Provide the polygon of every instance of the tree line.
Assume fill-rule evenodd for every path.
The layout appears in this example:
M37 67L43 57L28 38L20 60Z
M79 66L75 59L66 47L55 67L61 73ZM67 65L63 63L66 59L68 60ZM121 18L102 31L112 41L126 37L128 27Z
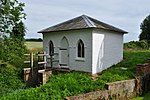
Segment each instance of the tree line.
M25 41L31 41L38 42L42 42L44 40L41 38L27 38L29 39L25 39Z
M150 47L150 15L148 15L143 21L140 26L141 31L139 37L139 41L131 41L127 43L124 43L124 49L149 49Z

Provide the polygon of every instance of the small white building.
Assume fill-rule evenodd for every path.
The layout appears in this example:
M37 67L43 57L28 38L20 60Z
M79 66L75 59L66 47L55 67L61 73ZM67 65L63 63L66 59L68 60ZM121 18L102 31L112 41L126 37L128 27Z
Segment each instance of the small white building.
M47 66L50 67L67 68L71 70L89 72L93 74L100 72L119 62L123 59L123 35L128 32L102 22L85 15L83 15L67 21L48 28L38 32L43 34L43 48L49 55L53 55L53 61L51 64L50 57L47 58L48 63Z

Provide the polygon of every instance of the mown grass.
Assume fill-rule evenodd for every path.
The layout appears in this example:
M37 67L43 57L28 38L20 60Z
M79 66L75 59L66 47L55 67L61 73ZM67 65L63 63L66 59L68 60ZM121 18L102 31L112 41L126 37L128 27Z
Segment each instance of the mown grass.
M73 72L71 73L57 73L53 74L48 83L45 85L35 88L31 88L21 92L15 92L11 94L3 95L5 96L0 97L0 99L5 100L16 100L14 99L21 100L30 100L32 97L32 100L61 100L65 98L67 96L77 95L82 93L86 93L92 91L100 90L104 90L105 89L104 85L108 82L112 82L121 80L134 78L136 75L136 65L139 64L146 63L146 60L149 56L150 58L150 51L146 50L139 50L137 51L124 51L124 60L120 63L116 65L114 65L110 68L102 72L102 73L95 81L91 79L91 75L86 73ZM127 68L127 70L122 69L122 67Z

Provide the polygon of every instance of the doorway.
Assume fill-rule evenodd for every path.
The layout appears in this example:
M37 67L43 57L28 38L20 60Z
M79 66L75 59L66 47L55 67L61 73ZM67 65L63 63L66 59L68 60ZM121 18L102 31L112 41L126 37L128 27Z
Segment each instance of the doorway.
M61 46L59 50L60 52L60 61L59 59L60 62L59 63L62 68L69 68L69 46L68 41L66 37L63 37L60 44L61 44Z

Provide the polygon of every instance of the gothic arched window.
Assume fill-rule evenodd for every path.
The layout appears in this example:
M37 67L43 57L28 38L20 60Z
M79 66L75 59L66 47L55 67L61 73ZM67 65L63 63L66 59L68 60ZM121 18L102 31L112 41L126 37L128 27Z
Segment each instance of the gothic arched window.
M54 46L52 41L50 39L49 46L49 55L52 56L54 55Z
M77 57L84 58L85 56L84 44L82 40L81 39L78 41L77 48Z

